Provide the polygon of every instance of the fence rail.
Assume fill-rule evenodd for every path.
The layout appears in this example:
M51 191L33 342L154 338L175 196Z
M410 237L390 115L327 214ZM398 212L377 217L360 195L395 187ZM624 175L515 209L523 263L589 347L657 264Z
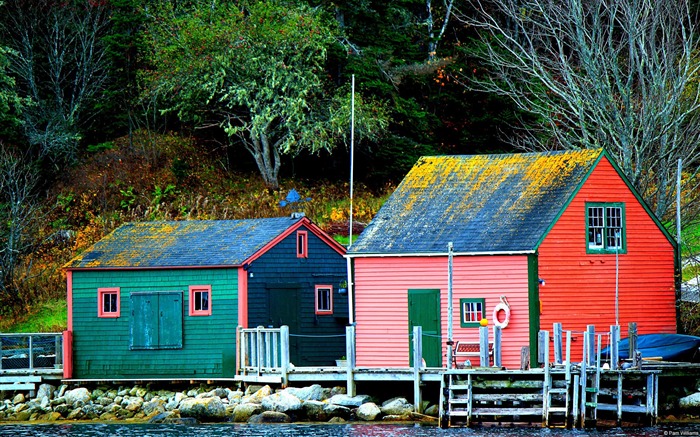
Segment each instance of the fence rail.
M61 368L63 364L63 337L62 333L30 333L12 334L4 333L0 335L0 371L13 370L27 370L53 368Z
M280 372L284 375L289 364L289 329L286 325L279 328L265 328L261 326L255 328L239 328L240 350L240 367L247 372L254 372L260 374L266 372Z

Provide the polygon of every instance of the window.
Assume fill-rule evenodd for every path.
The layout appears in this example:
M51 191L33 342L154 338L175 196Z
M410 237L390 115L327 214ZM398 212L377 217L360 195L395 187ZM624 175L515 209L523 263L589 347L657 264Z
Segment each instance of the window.
M183 344L182 337L183 314L182 291L174 292L135 292L130 295L131 304L130 331L130 350L157 349L181 349Z
M189 316L208 316L212 314L211 305L211 286L189 286Z
M308 258L308 238L307 231L298 231L296 235L297 247L297 258Z
M604 203L590 203L586 205L587 207L587 253L613 253L617 252L621 253L625 253L624 204L617 203L608 204Z
M103 318L116 318L120 317L120 288L98 288L98 317Z
M321 315L328 315L333 314L333 304L332 297L333 291L332 286L326 285L317 285L315 288L315 313Z
M461 312L460 323L460 327L476 327L480 326L480 322L485 316L485 298L462 298L460 301L460 314Z

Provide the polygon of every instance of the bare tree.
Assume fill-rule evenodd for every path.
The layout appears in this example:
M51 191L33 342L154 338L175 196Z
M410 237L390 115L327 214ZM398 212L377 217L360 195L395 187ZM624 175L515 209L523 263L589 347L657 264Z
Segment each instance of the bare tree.
M22 96L30 99L34 103L24 110L24 127L29 143L39 147L40 154L56 162L69 162L75 159L82 128L90 116L89 109L103 87L107 76L107 61L102 46L102 37L108 24L107 8L103 3L84 0L62 3L45 0L7 0L2 8L2 32L6 43L13 51L9 69L15 76Z
M35 246L36 226L39 218L39 210L34 191L37 178L36 169L31 164L17 156L4 147L0 147L0 282L0 301L4 303L16 303L20 301L19 291L22 279L26 279L31 266L27 261L26 257Z
M700 88L697 84L699 64L694 56L698 48L698 36L686 0L466 0L471 9L459 12L460 19L477 30L479 42L472 45L471 53L487 66L488 72L459 77L468 87L509 97L522 110L533 115L535 122L517 142L526 149L569 149L605 147L616 159L631 182L660 217L670 218L673 208L677 162L682 159L685 170L692 174L685 179L686 207L696 206L700 129Z

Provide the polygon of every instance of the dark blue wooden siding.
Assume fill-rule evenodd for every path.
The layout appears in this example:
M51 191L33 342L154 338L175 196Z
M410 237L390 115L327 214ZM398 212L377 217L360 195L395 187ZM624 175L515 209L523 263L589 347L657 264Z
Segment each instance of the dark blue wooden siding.
M249 270L248 287L249 327L277 325L270 318L270 306L268 302L269 289L288 289L294 284L298 285L299 293L298 311L300 332L290 332L290 335L301 335L305 336L296 338L298 361L294 365L332 365L335 359L345 355L345 327L348 321L348 293L339 293L340 285L347 279L345 259L310 231L308 231L308 258L297 258L296 232L294 232L252 263ZM333 289L333 315L315 315L315 285L331 285ZM309 229L301 227L302 231Z

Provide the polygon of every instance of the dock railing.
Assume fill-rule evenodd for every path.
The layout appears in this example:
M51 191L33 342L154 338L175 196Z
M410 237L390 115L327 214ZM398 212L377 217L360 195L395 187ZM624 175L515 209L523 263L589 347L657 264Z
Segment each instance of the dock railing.
M1 333L0 338L0 373L11 373L31 371L35 369L61 369L63 365L63 333Z

